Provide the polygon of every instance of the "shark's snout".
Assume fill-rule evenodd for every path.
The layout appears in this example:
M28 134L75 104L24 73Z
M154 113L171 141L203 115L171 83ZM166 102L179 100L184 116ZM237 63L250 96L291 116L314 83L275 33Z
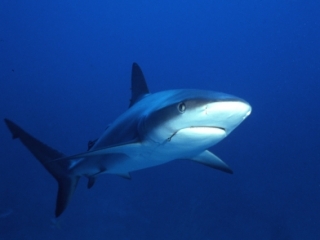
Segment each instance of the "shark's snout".
M211 103L207 104L206 108L205 108L204 112L211 120L211 125L217 127L224 128L228 134L235 129L244 119L250 115L252 109L250 105L246 102L242 100L234 100L232 101L223 101Z

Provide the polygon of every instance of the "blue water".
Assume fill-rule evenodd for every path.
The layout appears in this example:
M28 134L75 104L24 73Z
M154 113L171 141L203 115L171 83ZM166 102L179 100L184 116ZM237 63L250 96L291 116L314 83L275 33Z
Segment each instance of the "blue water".
M0 117L12 119L39 139L69 155L85 151L88 140L96 138L129 105L131 64L135 61L141 66L152 92L176 88L195 88L226 92L246 99L253 107L252 114L227 139L210 149L233 168L234 174L230 175L187 161L178 161L157 167L132 173L132 181L111 175L100 176L92 189L86 190L86 180L82 179L68 208L58 220L53 220L57 187L56 182L23 146L19 141L13 141L5 124L0 125L0 239L205 239L261 239L282 239L287 240L320 239L320 188L319 163L320 113L319 103L320 83L320 1L287 0L209 1L82 1L24 1L2 0L0 4Z

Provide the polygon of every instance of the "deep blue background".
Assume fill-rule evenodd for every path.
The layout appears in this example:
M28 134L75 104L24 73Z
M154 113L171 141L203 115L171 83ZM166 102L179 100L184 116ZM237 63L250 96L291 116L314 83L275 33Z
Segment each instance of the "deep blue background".
M56 182L18 141L13 141L5 125L0 126L0 239L207 239L320 239L320 164L319 160L320 118L319 98L320 88L320 1L289 0L172 1L131 1L127 0L111 1L24 1L2 0L0 6L0 118L8 117L51 146L67 154L73 154L85 150L87 141L98 136L106 126L128 107L130 95L129 85L132 62L137 61L142 68L152 92L174 88L197 88L226 92L246 99L253 107L252 115L226 139L211 149L233 168L235 175L228 175L188 161L177 161L158 167L132 173L131 181L111 175L101 176L93 188L88 192L84 178L80 183L69 207L59 220L52 226L57 186Z

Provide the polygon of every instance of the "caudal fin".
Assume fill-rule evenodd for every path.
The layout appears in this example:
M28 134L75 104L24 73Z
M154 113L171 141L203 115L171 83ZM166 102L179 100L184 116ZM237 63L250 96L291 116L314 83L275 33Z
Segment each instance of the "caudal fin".
M57 196L55 216L57 217L60 216L67 206L73 194L78 182L79 178L78 176L73 176L68 173L68 169L70 162L66 161L51 161L58 158L66 157L65 155L50 147L43 143L26 132L21 128L13 122L7 119L3 119L12 134L13 139L19 139L23 144L39 161L56 180L57 180L59 188Z

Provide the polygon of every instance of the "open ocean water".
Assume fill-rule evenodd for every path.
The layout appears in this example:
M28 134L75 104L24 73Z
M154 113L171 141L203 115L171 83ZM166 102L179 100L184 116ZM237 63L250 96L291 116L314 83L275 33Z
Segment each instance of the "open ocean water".
M233 176L189 161L178 160L158 167L133 172L131 181L113 175L104 175L98 178L94 187L87 191L85 178L81 180L68 208L59 219L54 219L57 183L19 141L12 141L10 133L4 123L0 127L0 240L17 239L119 239L123 240L146 239L192 239L215 240L222 239L271 240L320 240L320 96L320 1L287 0L169 1L127 1L73 1L34 1L1 0L0 8L0 117L11 119L45 143L69 155L85 151L89 140L95 139L120 114L129 107L131 64L136 61L142 68L151 92L180 88L192 88L226 92L247 100L253 108L252 114L227 138L210 149L228 164L234 171Z

